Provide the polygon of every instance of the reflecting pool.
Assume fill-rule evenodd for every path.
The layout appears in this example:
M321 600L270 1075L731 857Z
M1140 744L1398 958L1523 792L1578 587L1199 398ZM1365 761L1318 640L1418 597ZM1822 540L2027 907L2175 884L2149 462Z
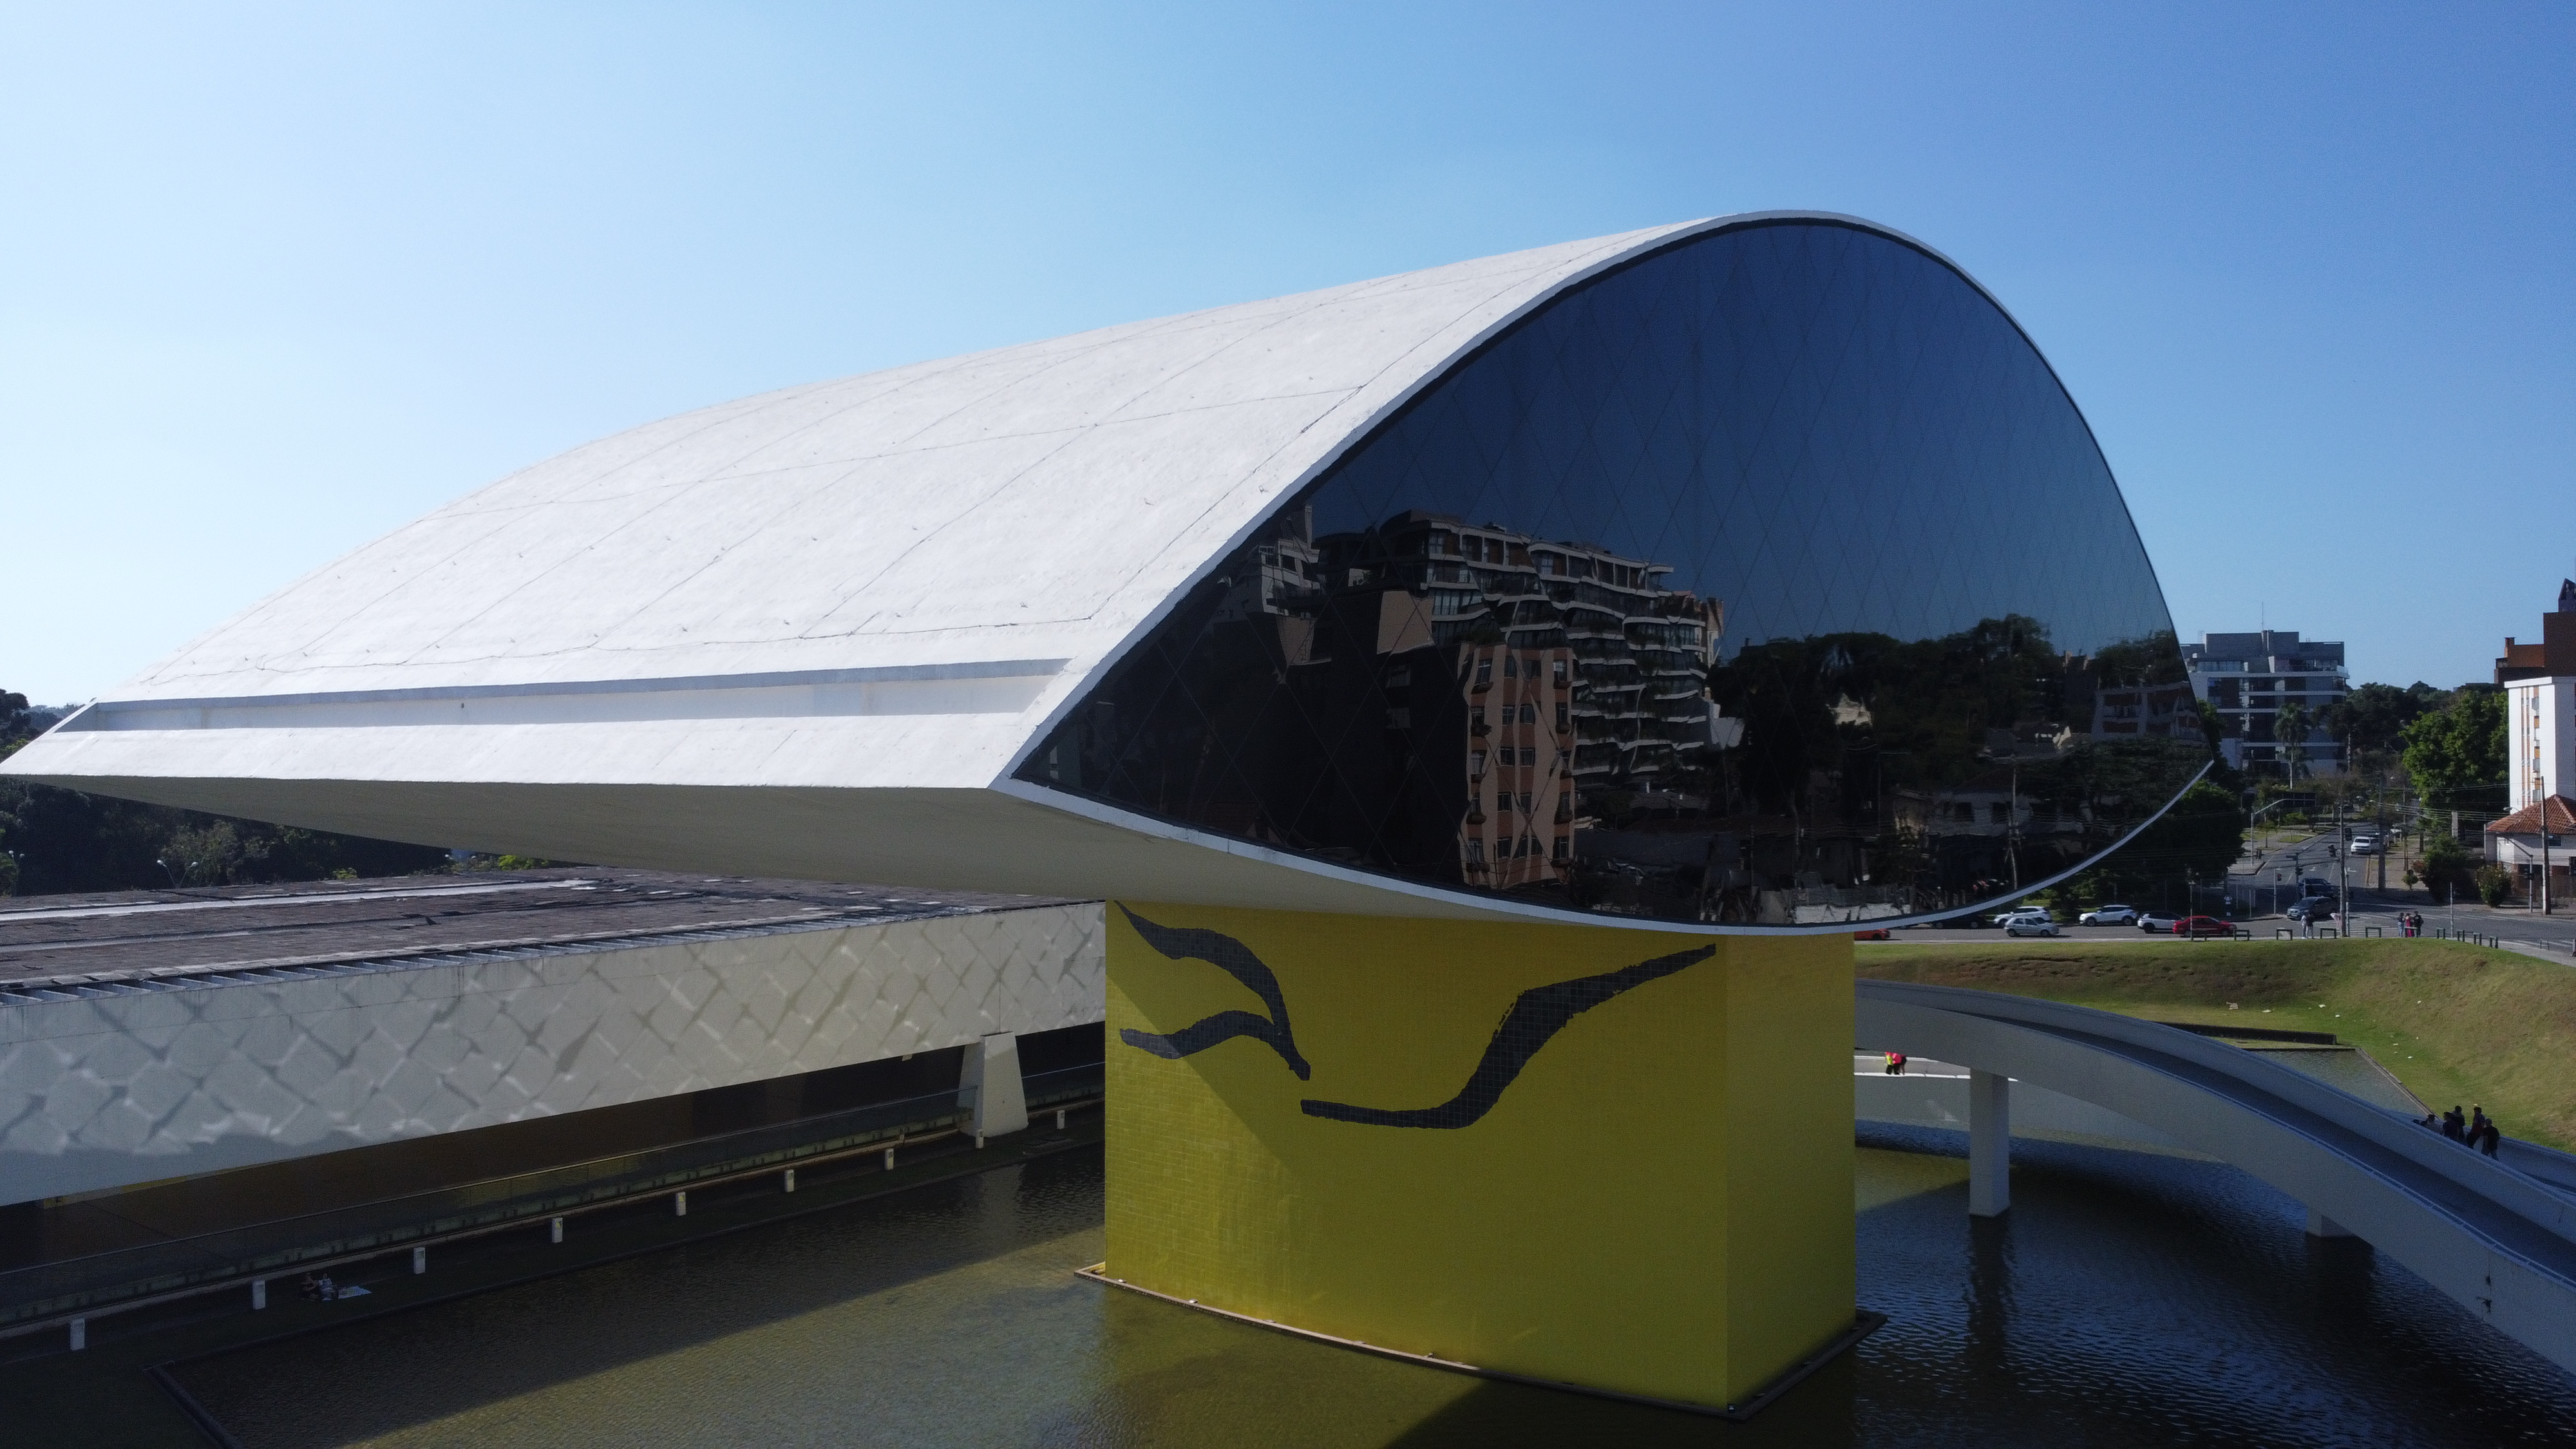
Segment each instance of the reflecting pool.
M1583 1443L1892 1446L2566 1444L2576 1417L2576 1382L2480 1324L2360 1242L2307 1240L2297 1205L2229 1168L2196 1160L2044 1143L2016 1143L2015 1210L2002 1222L1965 1217L1965 1164L1935 1135L1871 1129L1859 1152L1859 1264L1864 1304L1892 1316L1888 1326L1746 1426L1482 1380L1329 1348L1093 1285L1071 1273L1101 1256L1102 1179L1098 1149L1086 1149L531 1284L198 1361L177 1374L248 1449L324 1446L848 1445L1474 1445Z

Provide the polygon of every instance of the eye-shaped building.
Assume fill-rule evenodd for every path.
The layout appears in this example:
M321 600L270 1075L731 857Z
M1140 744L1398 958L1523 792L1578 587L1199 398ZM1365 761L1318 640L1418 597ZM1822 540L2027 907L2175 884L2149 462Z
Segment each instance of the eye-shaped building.
M1767 213L1659 228L810 386L656 423L541 463L383 538L227 623L0 765L9 774L136 798L366 834L596 863L1103 898L1108 1278L1204 1308L1478 1371L1744 1413L1858 1335L1852 1231L1853 926L1962 911L2076 870L2163 811L2209 758L2159 589L2098 447L2049 366L1990 296L1921 244L1849 217Z
M2090 431L2041 355L1987 293L1922 244L1850 217L1768 213L1658 228L788 390L663 421L571 451L468 496L310 576L163 661L0 769L113 794L381 836L606 863L1087 895L1376 914L1632 921L1720 931L1824 930L1957 911L2069 872L2157 814L2208 758L2156 580Z

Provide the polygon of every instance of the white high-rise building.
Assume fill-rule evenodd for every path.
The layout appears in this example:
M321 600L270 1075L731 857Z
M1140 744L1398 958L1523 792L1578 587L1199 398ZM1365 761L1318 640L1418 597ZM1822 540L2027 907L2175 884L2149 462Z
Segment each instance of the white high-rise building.
M2564 794L2576 770L2576 579L2562 581L2555 611L2543 616L2543 641L2526 645L2509 636L2495 666L2495 683L2506 691L2508 728L2507 805L2516 810L2536 804L2550 794Z

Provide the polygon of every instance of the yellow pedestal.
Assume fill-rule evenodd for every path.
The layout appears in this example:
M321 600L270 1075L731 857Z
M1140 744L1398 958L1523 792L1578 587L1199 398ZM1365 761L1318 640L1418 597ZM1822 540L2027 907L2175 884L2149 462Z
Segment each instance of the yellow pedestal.
M1471 923L1112 902L1108 954L1107 1274L1141 1288L1286 1326L1517 1376L1714 1408L1742 1402L1854 1324L1852 958L1849 937L1715 938L1596 927Z

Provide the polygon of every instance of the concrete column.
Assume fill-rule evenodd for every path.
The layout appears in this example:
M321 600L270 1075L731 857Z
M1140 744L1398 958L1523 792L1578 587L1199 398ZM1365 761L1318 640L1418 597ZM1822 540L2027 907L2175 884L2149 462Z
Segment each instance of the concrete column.
M2009 1210L2009 1077L1971 1068L1969 1090L1970 1146L1970 1173L1969 1210L1972 1216L1997 1217Z
M2324 1239L2354 1237L2352 1232L2310 1207L2307 1214L2306 1232L2309 1236Z
M1015 1034L999 1033L983 1037L965 1049L959 1092L959 1104L971 1113L969 1131L978 1139L1023 1131L1029 1125Z
M426 1261L426 1246L415 1246L412 1251L412 1261L411 1272L416 1275L425 1274L427 1270Z
M1523 1377L1711 1408L1741 1404L1848 1333L1855 1308L1851 946L1845 937L1693 937L1617 929L1112 903L1108 909L1105 1275L1178 1301Z
M251 1284L251 1306L254 1311L264 1310L267 1305L267 1284L265 1278L254 1278Z

